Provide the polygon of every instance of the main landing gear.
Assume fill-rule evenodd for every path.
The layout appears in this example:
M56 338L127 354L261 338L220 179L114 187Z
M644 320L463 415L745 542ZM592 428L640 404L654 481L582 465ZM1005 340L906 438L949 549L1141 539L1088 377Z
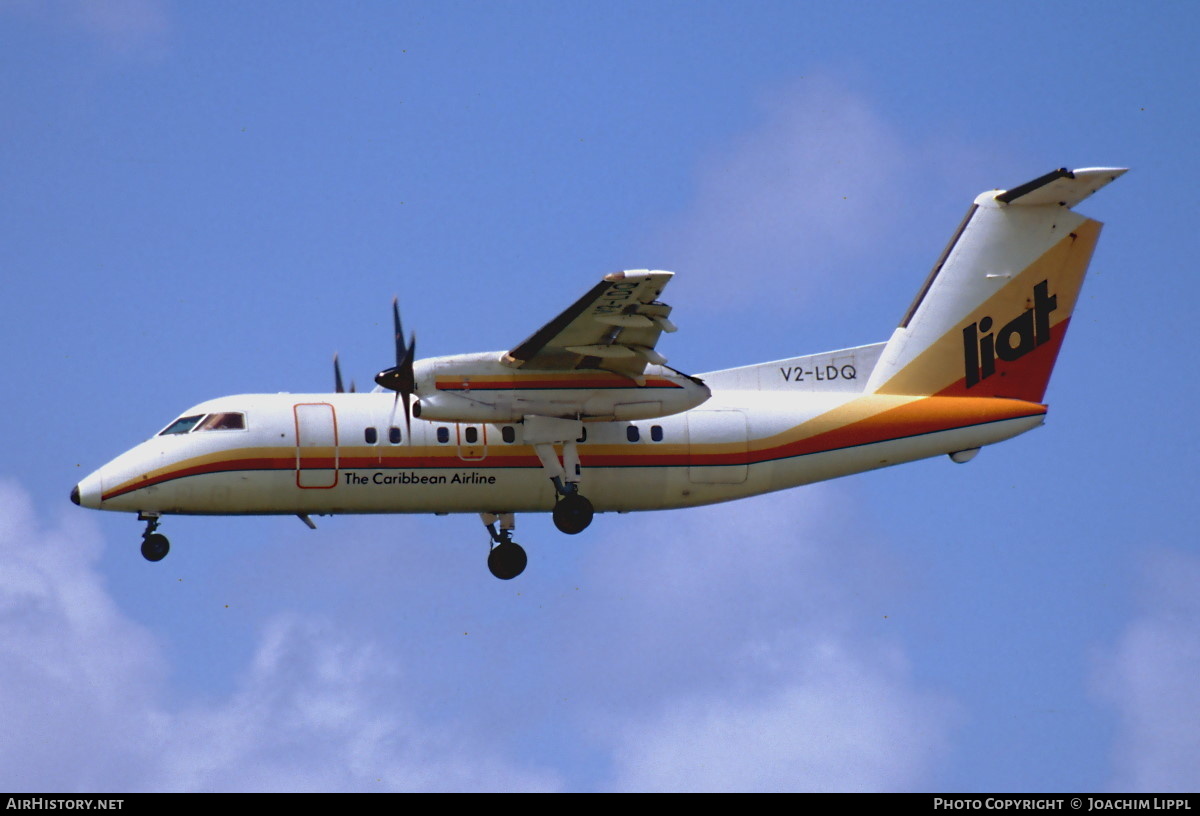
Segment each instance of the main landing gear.
M513 513L481 513L481 517L490 534L493 544L488 557L488 567L494 576L502 580L509 580L521 574L527 565L527 556L523 548L511 539L515 524ZM496 527L498 520L500 525L499 532Z
M589 500L578 492L578 484L566 483L566 492L560 493L552 513L554 524L561 532L572 535L581 532L589 526L594 516L593 506Z
M577 446L585 434L583 423L579 421L526 415L524 419L524 441L531 444L538 456L544 472L555 487L556 503L553 509L553 519L556 526L563 533L578 534L589 526L594 516L593 504L580 493L581 467ZM554 448L555 443L562 446L561 462Z
M139 513L138 520L148 522L142 536L143 540L141 547L141 553L146 560L153 562L161 561L168 553L170 548L169 541L166 536L155 532L159 524L159 514L145 514Z

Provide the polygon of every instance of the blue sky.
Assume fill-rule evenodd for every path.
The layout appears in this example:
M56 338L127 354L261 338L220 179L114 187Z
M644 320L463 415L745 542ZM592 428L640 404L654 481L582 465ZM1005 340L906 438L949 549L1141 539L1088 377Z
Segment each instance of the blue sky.
M1194 331L1198 13L1192 4L712 3L185 3L160 0L0 0L0 268L7 368L0 512L0 788L56 790L769 789L808 790L1196 790L1200 765L1200 561L1192 519L1197 441L1189 347ZM1078 208L1106 225L1048 396L1048 425L958 466L942 458L710 509L601 517L581 536L563 537L541 516L517 521L532 565L516 582L496 582L485 570L486 537L474 517L339 517L311 532L294 519L167 519L171 557L150 565L137 554L141 525L128 516L81 511L66 500L75 481L200 400L229 393L328 390L332 352L361 384L390 360L388 300L396 293L424 356L511 347L610 270L649 267L677 271L669 293L680 329L659 346L678 368L696 372L886 339L974 195L1066 166L1131 166L1130 173Z

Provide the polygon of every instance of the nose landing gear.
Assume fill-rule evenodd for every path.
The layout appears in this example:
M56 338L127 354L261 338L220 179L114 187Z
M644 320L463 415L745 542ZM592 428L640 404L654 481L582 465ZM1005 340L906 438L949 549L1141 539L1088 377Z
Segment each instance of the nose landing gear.
M515 523L512 513L484 513L480 515L487 528L493 544L488 556L488 568L494 576L502 580L509 580L521 574L527 565L527 556L523 548L511 539ZM500 528L497 532L496 521L500 522Z
M170 548L169 541L166 536L155 532L159 524L159 514L147 514L139 513L138 520L148 522L142 537L141 553L146 560L153 562L159 561L166 557Z

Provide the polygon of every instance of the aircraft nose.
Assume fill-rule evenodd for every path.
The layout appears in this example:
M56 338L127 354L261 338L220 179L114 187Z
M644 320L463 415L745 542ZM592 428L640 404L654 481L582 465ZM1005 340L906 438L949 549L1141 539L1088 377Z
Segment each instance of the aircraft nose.
M101 482L100 471L91 474L77 484L71 491L70 497L72 502L83 507L94 508L100 508L101 502Z

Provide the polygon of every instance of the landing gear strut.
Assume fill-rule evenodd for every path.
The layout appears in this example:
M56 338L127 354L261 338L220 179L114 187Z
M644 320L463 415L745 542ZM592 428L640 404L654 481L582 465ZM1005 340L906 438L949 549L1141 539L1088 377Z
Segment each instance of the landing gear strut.
M166 536L155 532L159 524L159 516L155 514L140 514L137 519L148 522L142 537L141 553L146 560L153 562L161 561L168 553L170 548L169 541Z
M484 513L480 515L488 530L493 544L488 557L488 567L494 576L502 580L509 580L521 574L527 565L527 556L523 548L511 539L515 523L512 513ZM496 521L500 522L500 528L497 532Z
M584 434L583 423L577 420L564 420L526 415L525 420L525 440L532 443L543 469L555 488L556 503L553 509L553 519L556 526L562 533L579 534L591 524L594 514L593 504L579 492L582 471L577 445ZM562 451L561 463L553 444L561 444Z

